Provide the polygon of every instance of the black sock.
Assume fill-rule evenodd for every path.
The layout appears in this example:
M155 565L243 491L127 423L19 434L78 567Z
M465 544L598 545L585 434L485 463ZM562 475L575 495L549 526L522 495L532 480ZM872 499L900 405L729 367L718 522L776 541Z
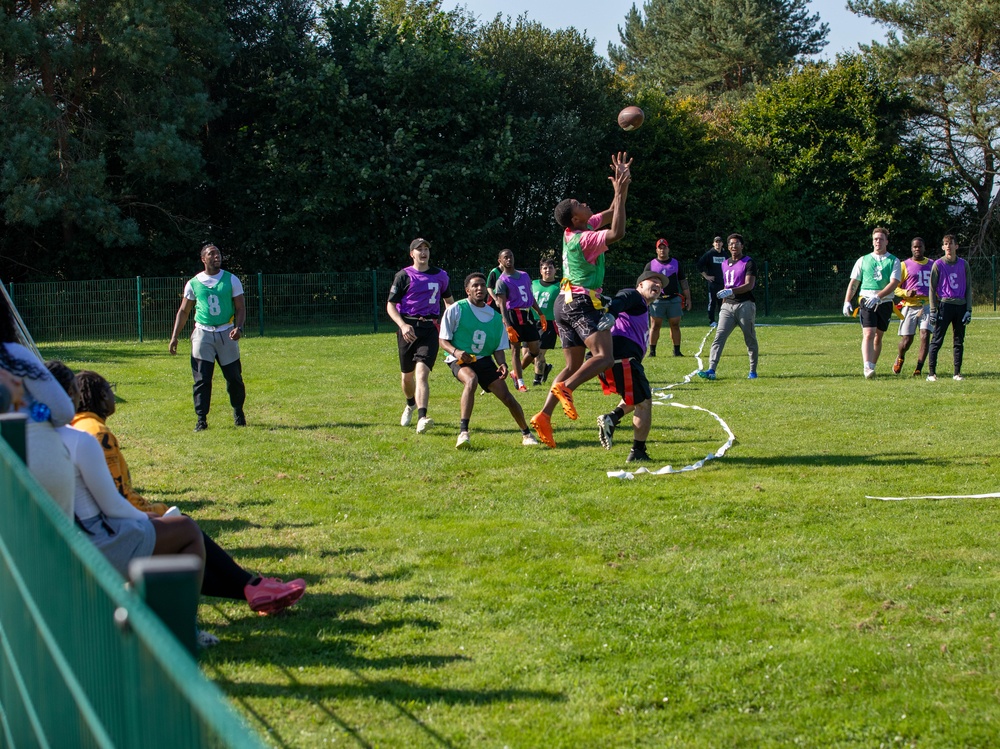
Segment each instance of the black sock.
M636 452L646 452L646 446L645 448L646 443L645 441L633 440L633 445L632 450Z
M617 427L625 415L624 410L620 407L616 407L611 413L611 418L614 425Z
M415 398L407 398L406 401L407 406L411 408L415 407L416 403L416 402Z
M201 591L203 595L241 600L245 598L243 588L256 578L238 565L232 557L227 553L212 539L203 533L206 552L204 575Z
M652 356L656 356L656 346L657 345L653 344L649 347L650 351L650 355Z
M469 432L469 425L470 419L460 419L460 431L465 432Z
M681 346L677 345L673 347L675 355L676 354L680 354L681 352L680 347Z
M526 428L522 429L522 434L523 436L527 436L530 434L530 430L529 428Z
M427 412L427 408L421 408L419 409L418 410L418 419L421 419L426 418Z

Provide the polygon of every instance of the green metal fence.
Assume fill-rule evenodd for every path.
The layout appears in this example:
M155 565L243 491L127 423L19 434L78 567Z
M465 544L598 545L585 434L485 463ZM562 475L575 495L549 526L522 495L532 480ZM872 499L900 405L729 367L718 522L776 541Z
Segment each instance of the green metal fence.
M10 284L9 292L37 341L82 340L168 340L186 278L137 278L92 281ZM329 333L362 333L393 329L385 311L385 303L395 270L382 269L340 273L262 274L242 278L247 306L246 334L264 335L303 329ZM845 260L758 262L758 308L761 315L800 313L838 314L855 258ZM976 306L997 309L997 258L975 258L971 260ZM610 292L632 285L642 265L609 263L605 287ZM686 266L696 311L706 303L705 284L689 262ZM468 270L449 269L453 295L463 297L462 282Z
M203 676L193 659L138 597L125 589L121 577L56 507L8 444L0 439L0 612L0 747L76 747L167 749L202 747L263 747L263 743L253 734L225 701L218 689Z

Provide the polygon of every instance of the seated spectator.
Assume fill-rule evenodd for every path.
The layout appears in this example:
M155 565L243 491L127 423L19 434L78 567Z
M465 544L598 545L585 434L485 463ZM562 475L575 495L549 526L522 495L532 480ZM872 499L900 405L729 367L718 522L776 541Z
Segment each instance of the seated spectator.
M306 584L301 578L286 582L277 578L255 576L241 567L210 537L203 533L206 556L205 575L201 591L204 595L239 600L246 599L252 610L262 614L274 613L295 604L305 592ZM150 503L133 489L127 465L116 438L106 425L106 419L116 411L115 396L108 381L94 371L80 371L75 377L80 393L80 399L72 426L93 435L104 450L104 457L119 494L137 508L156 513L158 503Z
M74 484L74 468L68 452L56 431L56 427L66 425L73 417L73 403L34 353L19 342L11 310L5 298L0 300L0 368L10 375L7 384L20 378L23 395L14 400L14 409L28 417L26 431L27 463L29 471L68 517L73 518Z

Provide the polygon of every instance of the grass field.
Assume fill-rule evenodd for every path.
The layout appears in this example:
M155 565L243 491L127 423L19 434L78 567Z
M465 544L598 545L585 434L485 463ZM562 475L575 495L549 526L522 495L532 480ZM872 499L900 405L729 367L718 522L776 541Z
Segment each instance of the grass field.
M862 379L857 324L761 327L761 380L746 381L747 357L738 332L731 338L714 384L700 381L673 389L677 401L711 408L729 423L738 440L726 457L688 474L609 480L605 471L623 468L631 438L626 428L610 454L597 445L594 417L615 404L591 384L577 392L580 422L553 418L560 449L524 448L506 410L491 396L478 399L472 425L473 451L456 452L459 387L443 365L432 373L431 415L438 425L426 436L398 426L401 401L393 335L257 338L243 341L249 428L233 429L220 375L208 432L194 434L187 357L168 357L165 343L43 346L43 354L101 372L116 384L120 410L109 422L123 443L137 485L149 496L182 507L251 570L309 581L310 590L298 606L283 616L259 619L244 605L204 598L201 625L223 640L201 658L205 671L274 746L465 747L995 746L1000 729L998 499L880 502L864 495L977 494L998 491L1000 320L977 316L966 340L965 382L952 382L950 343L942 353L937 384L888 374L897 339L892 326L876 381ZM717 449L727 438L714 418L696 411L656 407L649 450L657 465L685 465ZM676 382L695 367L692 357L648 360L653 386ZM693 353L708 328L684 327L684 352ZM539 387L519 397L529 415L539 408L545 393Z

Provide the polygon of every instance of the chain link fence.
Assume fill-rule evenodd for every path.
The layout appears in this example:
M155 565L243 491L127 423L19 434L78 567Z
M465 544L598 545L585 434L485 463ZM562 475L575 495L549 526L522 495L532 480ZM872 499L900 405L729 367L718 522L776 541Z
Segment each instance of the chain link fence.
M97 340L167 340L170 336L187 277L139 277L128 279L10 284L7 289L36 341ZM392 330L393 326L386 313L386 301L395 270L379 269L340 273L262 274L242 278L247 310L246 335L271 335L307 332L314 334L357 334ZM839 315L854 259L850 260L758 262L759 279L755 291L759 315ZM980 313L997 309L997 257L971 259L975 305ZM609 263L605 286L608 294L633 285L643 266ZM695 315L707 302L706 286L690 262L685 265L692 294ZM487 267L460 271L450 268L451 290L456 299L464 297L463 280L471 270L489 272Z

